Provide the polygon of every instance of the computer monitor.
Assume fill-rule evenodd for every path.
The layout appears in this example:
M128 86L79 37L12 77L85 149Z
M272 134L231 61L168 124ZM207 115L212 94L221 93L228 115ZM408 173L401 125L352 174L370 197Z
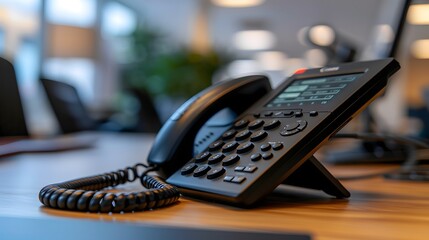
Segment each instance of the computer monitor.
M402 34L411 0L382 0L380 7L380 11L377 19L374 25L374 33L370 42L357 58L356 61L371 60L392 57L396 57L400 43ZM356 148L337 151L331 151L326 154L325 161L330 163L339 164L368 163L391 162L402 162L405 158L405 153L402 148L397 149L393 149L385 145L384 141L368 141L364 140ZM362 114L361 119L363 128L361 132L376 132L379 125L370 109L366 109Z
M27 126L26 125L23 108L21 100L15 73L14 68L12 64L6 60L0 57L0 137L11 136L28 136Z
M372 38L370 42L360 55L357 60L361 61L392 57L396 57L405 23L408 10L412 0L382 0L380 7L381 8L374 26Z

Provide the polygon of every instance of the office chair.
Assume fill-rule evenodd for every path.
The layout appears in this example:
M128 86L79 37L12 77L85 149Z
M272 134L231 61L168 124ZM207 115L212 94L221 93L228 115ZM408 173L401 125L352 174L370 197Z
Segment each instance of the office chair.
M27 136L29 135L26 124L22 105L14 68L12 64L6 60L0 57L0 137L7 136Z
M150 96L145 90L132 88L133 89L129 89L129 93L133 94L138 101L140 106L138 113L138 120L136 125L133 129L134 131L139 132L157 133L162 125L161 121L157 112L154 106L154 104Z
M59 123L59 125L63 133L71 133L80 131L95 130L96 128L96 123L90 116L82 102L76 89L72 86L66 83L42 78L41 82L46 92L49 101L55 115Z

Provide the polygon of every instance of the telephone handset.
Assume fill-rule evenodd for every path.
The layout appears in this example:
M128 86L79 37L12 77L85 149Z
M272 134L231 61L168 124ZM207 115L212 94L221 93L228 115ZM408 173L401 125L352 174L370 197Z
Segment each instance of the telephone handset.
M238 115L249 107L257 100L272 90L268 79L264 76L248 76L233 80L219 83L197 94L182 105L166 122L158 133L148 158L148 162L159 167L159 171L164 177L169 176L193 157L193 150L195 137L200 129L210 118L223 109L229 108ZM217 138L219 134L212 132L212 138Z
M50 185L42 189L39 194L40 201L47 206L62 209L102 212L134 211L164 206L177 201L180 193L189 196L241 206L252 206L280 184L286 184L321 190L338 198L347 198L351 194L312 156L316 150L379 95L383 92L389 77L401 67L393 58L375 61L351 63L334 66L299 71L271 92L267 78L260 76L250 76L215 85L192 98L176 111L159 132L148 158L150 166L146 172L139 174L138 169L142 164L112 173ZM227 107L236 111L239 115L230 127L221 132L214 133L210 145L193 157L194 139L200 127L219 110ZM150 190L138 193L116 194L94 191L107 187L138 179ZM165 177L169 177L165 180L145 174L150 170L156 170Z

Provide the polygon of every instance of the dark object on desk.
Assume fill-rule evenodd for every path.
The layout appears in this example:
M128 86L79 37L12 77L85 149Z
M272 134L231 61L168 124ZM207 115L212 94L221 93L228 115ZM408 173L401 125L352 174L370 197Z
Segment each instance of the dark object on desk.
M13 65L6 60L0 57L0 136L28 136L28 132L27 129L22 105L18 86Z
M24 219L14 218L0 218L0 224L2 231L2 237L5 239L25 240L29 239L60 240L85 240L102 239L106 240L127 239L163 239L210 240L294 240L311 240L310 234L302 233L267 231L252 231L202 228L180 227L164 226L115 221L110 222L85 220L67 219L54 218L50 219L38 219L28 218Z
M131 129L133 131L138 132L157 133L162 125L161 121L157 112L154 106L154 104L148 93L142 89L134 89L129 90L137 99L140 104L138 114L138 120L136 126Z
M41 81L43 86L45 90L49 101L63 133L71 133L80 131L95 130L96 128L96 123L90 116L82 102L76 89L72 86L66 83L42 78Z
M96 142L97 138L90 134L74 134L72 135L63 135L50 138L41 139L23 138L0 138L0 158L6 156L23 153L46 152L54 152L77 149L88 148L93 146Z
M147 93L140 90L132 90L131 92L138 100L140 105L140 109L138 113L138 120L135 126L122 126L120 123L107 119L99 121L91 117L82 101L76 88L66 83L58 81L42 78L41 81L58 122L63 133L70 133L89 130L112 131L140 132L155 133L161 128L161 122L151 99Z

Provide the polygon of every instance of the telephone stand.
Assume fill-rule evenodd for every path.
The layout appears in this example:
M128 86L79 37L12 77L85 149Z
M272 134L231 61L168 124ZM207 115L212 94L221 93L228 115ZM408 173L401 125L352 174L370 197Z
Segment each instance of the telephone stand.
M303 163L303 164L288 177L282 184L318 190L322 190L324 192L337 198L346 198L350 197L350 193L348 191L327 169L313 156L312 156Z

